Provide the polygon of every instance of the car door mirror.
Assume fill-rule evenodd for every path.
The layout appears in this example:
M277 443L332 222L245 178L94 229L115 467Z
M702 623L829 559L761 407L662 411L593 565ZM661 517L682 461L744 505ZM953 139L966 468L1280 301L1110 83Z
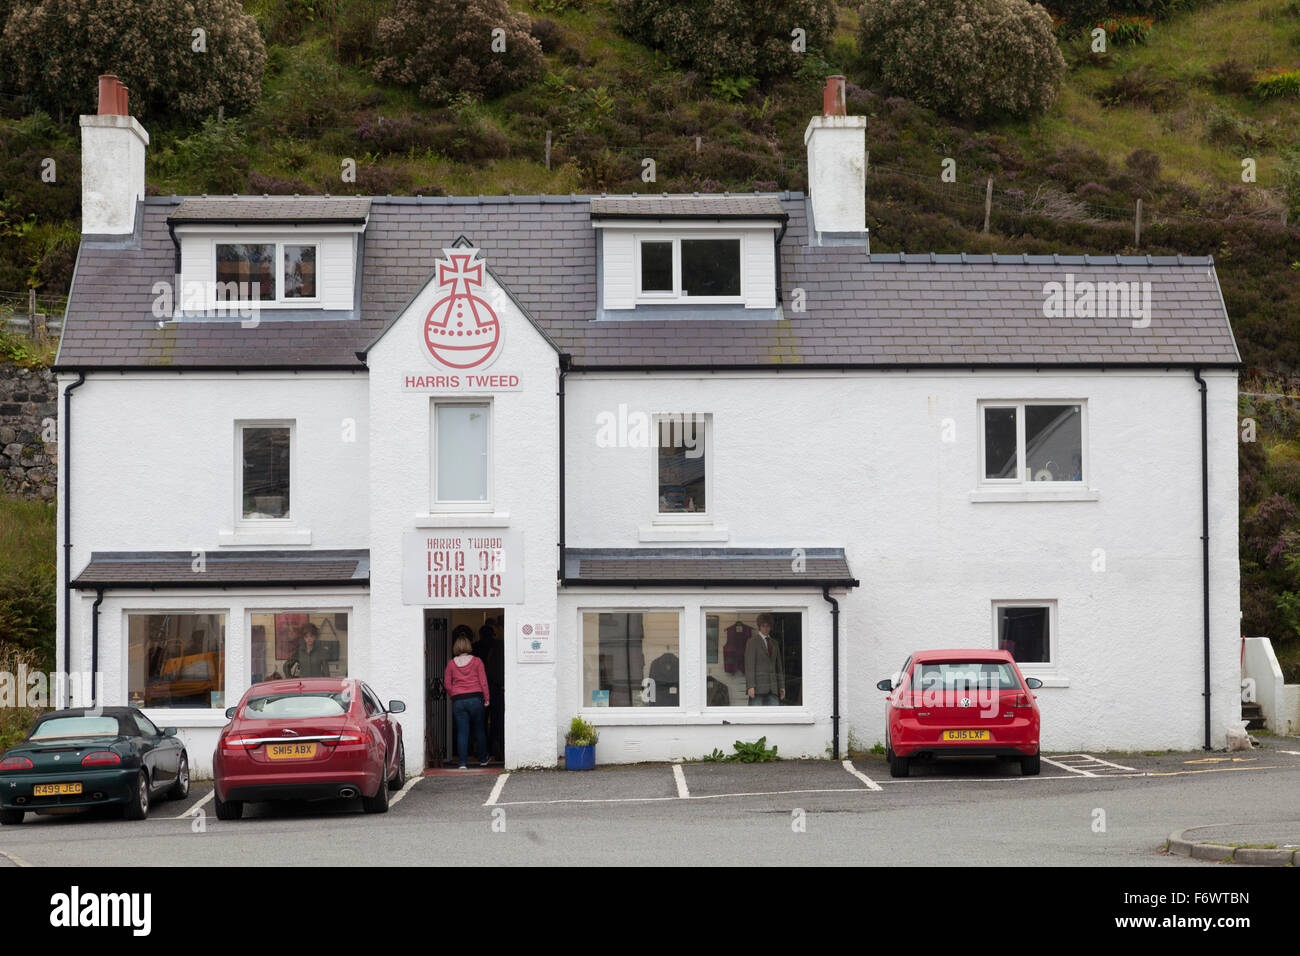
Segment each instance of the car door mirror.
M179 733L178 728L174 727L165 727L160 731L160 736L169 737L175 736Z
M1028 677L1025 682L1028 688L1032 690L1038 689L1043 686L1043 682L1041 679L1034 677Z
M388 710L390 713L399 714L405 712L406 706L404 702L399 700L390 700L388 706Z
M882 691L889 692L893 690L893 685L891 679L882 679L877 684L877 689Z
M233 706L225 709L225 717L228 719L232 719L235 717L237 708Z

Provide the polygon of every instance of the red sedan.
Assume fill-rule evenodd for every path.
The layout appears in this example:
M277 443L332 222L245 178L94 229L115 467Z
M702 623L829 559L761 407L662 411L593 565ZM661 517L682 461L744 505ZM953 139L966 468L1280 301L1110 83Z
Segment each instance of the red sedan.
M239 819L245 802L277 800L311 800L361 797L366 812L387 812L390 789L402 787L405 761L401 725L389 716L406 710L403 701L390 701L386 709L368 685L356 679L308 678L260 683L251 687L236 706L225 711L230 723L223 727L214 756L215 811L219 820Z
M886 701L887 754L892 777L908 777L911 760L923 757L977 755L1019 759L1023 775L1039 774L1040 714L1033 691L1043 685L1037 678L1024 678L1009 652L1000 650L939 650L918 652L909 657L896 678L879 681L877 688L890 693Z

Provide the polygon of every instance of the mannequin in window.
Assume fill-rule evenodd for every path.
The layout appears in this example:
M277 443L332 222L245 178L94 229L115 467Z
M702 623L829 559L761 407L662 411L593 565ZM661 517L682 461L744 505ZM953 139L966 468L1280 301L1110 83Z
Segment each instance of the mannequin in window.
M290 675L303 678L328 676L328 665L326 652L319 644L319 630L315 624L308 623L302 629L298 647L289 667Z
M750 705L767 706L779 706L786 693L784 668L781 651L771 633L774 618L769 612L762 612L757 619L757 633L750 638L745 648L744 662L747 681L747 693Z

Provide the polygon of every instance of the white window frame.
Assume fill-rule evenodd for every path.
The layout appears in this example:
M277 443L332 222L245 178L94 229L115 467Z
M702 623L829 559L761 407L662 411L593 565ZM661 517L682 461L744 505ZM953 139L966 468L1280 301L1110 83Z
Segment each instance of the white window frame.
M1039 676L1043 674L1055 674L1059 667L1058 603L1056 599L996 599L991 602L991 648L999 650L999 639L998 612L1000 608L1014 608L1021 607L1048 608L1048 661L1042 662L1016 663L1023 675L1030 676Z
M291 529L297 527L299 511L299 491L302 485L298 478L299 466L296 420L288 419L270 420L236 420L235 425L235 439L234 523L237 531L262 530L273 528ZM289 495L290 499L289 516L284 518L246 518L243 513L244 442L243 435L244 428L268 428L287 427L289 431L290 467Z
M585 645L585 615L590 614L669 614L677 616L677 654L679 661L679 676L685 672L689 659L685 645L685 608L681 606L582 606L577 609L576 691L578 713L584 716L654 714L672 723L680 722L679 718L690 713L693 709L686 705L682 691L683 681L679 681L679 700L674 707L656 707L652 705L595 707L588 701L584 683Z
M495 490L494 471L495 459L494 440L495 436L494 417L494 401L489 397L466 397L452 399L434 398L430 400L429 435L429 463L430 467L429 486L430 513L473 513L490 514L494 512ZM485 407L487 412L487 438L486 501L440 500L438 496L438 453L437 414L439 406L472 405Z
M232 684L230 643L232 639L231 607L165 608L138 607L121 609L121 699L131 706L130 701L130 619L135 616L221 616L224 630L222 657L224 661L223 684L223 703L221 707L171 707L144 705L139 708L154 723L162 727L164 722L149 714L161 714L205 717L222 713L232 702ZM242 690L233 699L236 703L242 695Z
M657 524L693 524L713 522L715 511L712 506L714 491L712 456L712 414L701 412L659 412L652 415L651 424L653 439L651 443L651 493L653 522ZM705 474L705 510L690 512L661 512L659 506L659 446L661 421L675 419L684 422L688 417L703 422L704 435L703 450Z
M737 711L751 712L747 696L738 703L734 702L726 706L709 706L708 699L707 619L709 615L724 612L749 611L767 611L774 614L786 614L797 613L800 618L801 640L804 644L801 656L806 665L807 658L809 613L807 605L795 606L770 605L754 602L749 604L739 603L727 605L701 605L699 627L699 684L701 699L698 705L702 714L732 714ZM779 709L782 714L804 714L807 707L808 674L800 674L802 702L798 705L781 704ZM719 647L718 651L721 665L722 651L725 640L725 630L720 619Z
M1059 490L1070 491L1090 488L1090 454L1088 436L1089 426L1086 400L1074 398L1041 398L1037 399L980 400L977 405L978 450L977 455L977 483L984 488L1030 488L1046 492ZM1026 475L1026 407L1039 405L1079 405L1082 465L1080 481L1034 481ZM1015 408L1016 413L1017 478L986 478L986 409Z
M746 300L747 282L745 263L745 243L743 234L707 231L681 234L645 233L634 234L634 285L635 303L640 304L744 304ZM696 240L729 240L737 242L740 288L737 296L687 296L682 289L681 244L683 239ZM657 291L645 293L642 289L642 264L641 245L646 242L672 242L673 290L669 292Z
M318 236L284 237L264 236L221 236L213 238L212 255L214 286L212 307L225 306L268 307L318 306L322 303L321 290L322 286L321 259L324 243L323 238ZM269 245L275 245L275 265L273 275L275 283L274 298L266 300L217 300L218 251L219 245ZM284 252L287 245L313 246L316 251L316 295L312 297L284 297Z

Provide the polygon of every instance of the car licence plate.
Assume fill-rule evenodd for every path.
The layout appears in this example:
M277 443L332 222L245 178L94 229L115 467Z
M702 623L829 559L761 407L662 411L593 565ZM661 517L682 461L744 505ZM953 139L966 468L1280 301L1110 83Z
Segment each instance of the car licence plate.
M306 759L314 757L316 753L317 743L276 744L267 744L268 755L269 759Z
M943 732L942 739L946 741L963 741L967 740L986 741L991 740L991 732L987 730L948 730Z
M62 783L35 785L33 792L34 796L76 795L82 793L82 783L78 782L71 783Z

